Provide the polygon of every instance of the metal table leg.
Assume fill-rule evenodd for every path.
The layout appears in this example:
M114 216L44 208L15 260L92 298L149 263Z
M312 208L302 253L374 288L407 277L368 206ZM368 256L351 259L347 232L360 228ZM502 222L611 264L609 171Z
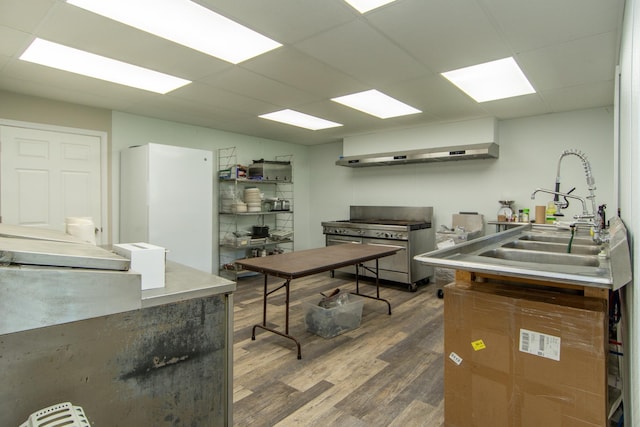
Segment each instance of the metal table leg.
M392 314L391 309L391 305L389 301L385 299L380 298L379 281L379 259L375 259L376 266L375 270L376 284L376 295L375 297L368 295L360 293L359 288L359 267L361 267L373 272L374 271L361 264L355 264L356 274L356 292L351 292L352 294L364 297L381 301L385 302L388 306L388 314L390 315Z
M294 341L297 347L297 358L301 360L301 346L299 341L294 337L289 334L289 315L290 293L290 285L291 279L287 279L283 284L268 292L268 275L264 274L263 310L263 317L262 324L257 324L252 327L252 340L256 340L256 327L276 334ZM272 328L267 327L267 297L273 293L283 288L283 286L286 290L285 305L285 332L283 333Z

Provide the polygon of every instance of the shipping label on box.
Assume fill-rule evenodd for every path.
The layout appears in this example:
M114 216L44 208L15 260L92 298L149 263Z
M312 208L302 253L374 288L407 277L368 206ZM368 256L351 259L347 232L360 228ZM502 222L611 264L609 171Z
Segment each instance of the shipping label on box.
M522 352L543 357L554 360L559 361L560 359L561 338L554 336L524 329L520 329L520 333L519 350Z
M142 290L157 288L161 288L165 286L165 248L146 243L141 242L137 243L114 244L113 247L114 252L130 260L130 270L134 271L141 274Z

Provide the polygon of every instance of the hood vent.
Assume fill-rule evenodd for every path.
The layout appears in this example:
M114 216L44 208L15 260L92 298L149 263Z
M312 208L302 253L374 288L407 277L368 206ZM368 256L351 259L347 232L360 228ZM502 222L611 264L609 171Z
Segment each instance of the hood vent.
M387 166L391 165L402 164L434 162L459 160L478 159L491 159L498 158L499 154L499 146L495 143L481 143L456 146L442 147L386 153L372 154L342 157L335 162L336 165L350 167Z

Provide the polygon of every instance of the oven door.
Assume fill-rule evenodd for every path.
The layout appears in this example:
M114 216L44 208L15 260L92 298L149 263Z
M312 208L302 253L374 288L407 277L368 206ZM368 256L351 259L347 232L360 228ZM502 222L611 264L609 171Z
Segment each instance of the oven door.
M401 249L393 255L378 259L379 278L381 279L404 283L409 283L410 261L408 250L408 242L401 240L391 240L374 238L363 238L361 243L394 248ZM362 276L375 277L375 261L369 261L364 264L370 271L366 269L361 270Z
M362 237L352 236L338 235L326 234L326 246L330 246L342 244L350 244L348 243L362 244ZM337 271L346 273L355 274L357 268L353 266L347 266L345 267L339 268L333 271Z

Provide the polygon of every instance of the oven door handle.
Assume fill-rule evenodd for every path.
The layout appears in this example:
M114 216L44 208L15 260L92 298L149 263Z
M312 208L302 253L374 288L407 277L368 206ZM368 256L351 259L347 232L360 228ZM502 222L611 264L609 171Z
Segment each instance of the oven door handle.
M406 246L394 245L387 244L371 243L367 243L368 245L384 247L393 248L402 250L406 250L407 249Z
M362 242L358 240L351 240L327 239L327 244L332 243L344 244L347 243L357 244L361 244Z

